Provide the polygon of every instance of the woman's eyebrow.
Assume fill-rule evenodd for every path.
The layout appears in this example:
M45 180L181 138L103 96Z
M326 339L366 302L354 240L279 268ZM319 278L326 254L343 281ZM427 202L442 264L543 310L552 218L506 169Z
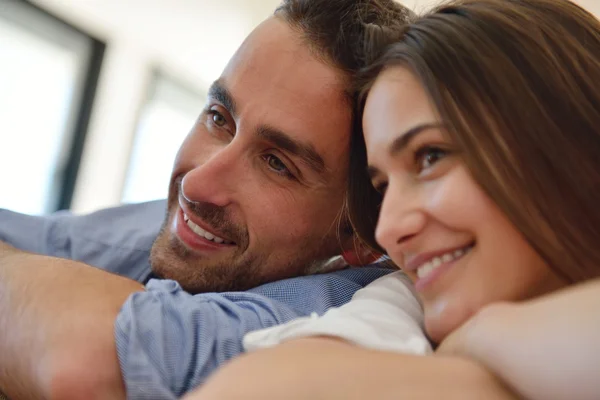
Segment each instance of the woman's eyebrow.
M428 123L420 124L410 129L397 137L390 145L388 150L390 155L393 156L401 152L421 133L427 130L432 129L437 129L443 127L442 123Z

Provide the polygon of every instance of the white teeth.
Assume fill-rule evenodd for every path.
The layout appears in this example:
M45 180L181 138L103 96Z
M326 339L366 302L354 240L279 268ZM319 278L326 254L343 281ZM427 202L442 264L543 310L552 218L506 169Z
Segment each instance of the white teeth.
M419 278L421 278L430 274L435 268L432 262L427 262L421 266L417 271L417 274Z
M191 229L198 235L208 240L213 241L219 244L229 244L232 242L227 241L222 238L216 236L211 233L206 231L202 228L191 221L188 216L184 212L184 220Z
M448 263L457 259L461 257L467 253L473 246L468 246L468 247L443 254L443 255L435 257L419 266L416 271L419 279L421 279L429 275L436 269L442 265Z

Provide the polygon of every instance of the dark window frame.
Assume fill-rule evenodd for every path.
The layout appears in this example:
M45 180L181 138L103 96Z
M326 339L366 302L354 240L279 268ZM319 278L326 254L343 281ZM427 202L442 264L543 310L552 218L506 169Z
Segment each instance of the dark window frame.
M22 9L27 15L24 19L41 20L48 24L56 27L57 31L72 33L89 42L89 50L85 59L85 68L82 72L82 77L79 81L77 97L75 97L71 114L72 120L64 138L65 142L64 156L59 162L54 181L49 205L46 210L50 212L70 208L72 201L85 143L91 118L106 47L106 43L100 40L84 30L64 20L45 9L27 0L17 0L10 6ZM34 34L45 36L43 31L38 27L18 19L18 14L14 20L6 14L5 17ZM0 14L2 10L0 5Z

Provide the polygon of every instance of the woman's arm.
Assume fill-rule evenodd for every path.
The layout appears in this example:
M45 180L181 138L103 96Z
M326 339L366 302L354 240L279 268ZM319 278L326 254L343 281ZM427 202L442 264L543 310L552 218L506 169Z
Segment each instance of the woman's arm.
M526 398L545 400L562 399L577 400L600 399L600 279L526 302L517 304L497 304L484 309L448 338L440 347L439 352L467 356L483 364Z
M511 399L515 398L494 376L472 361L459 358L438 356L417 356L368 350L337 341L324 338L311 338L292 341L273 348L248 354L232 361L218 372L202 387L185 398L186 400L241 399L284 399L288 400L311 399L343 400L356 399L436 399L479 400L484 398L490 400Z

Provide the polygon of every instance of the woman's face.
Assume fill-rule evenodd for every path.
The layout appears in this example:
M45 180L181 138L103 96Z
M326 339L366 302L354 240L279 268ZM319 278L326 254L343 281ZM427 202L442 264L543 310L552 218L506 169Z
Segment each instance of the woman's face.
M439 342L482 307L495 301L515 301L530 298L553 290L563 285L559 279L473 179L462 161L457 148L449 141L442 124L420 83L406 68L394 67L383 72L372 88L366 102L363 124L372 184L385 195L376 231L377 241L414 282L424 306L426 331L434 341Z

